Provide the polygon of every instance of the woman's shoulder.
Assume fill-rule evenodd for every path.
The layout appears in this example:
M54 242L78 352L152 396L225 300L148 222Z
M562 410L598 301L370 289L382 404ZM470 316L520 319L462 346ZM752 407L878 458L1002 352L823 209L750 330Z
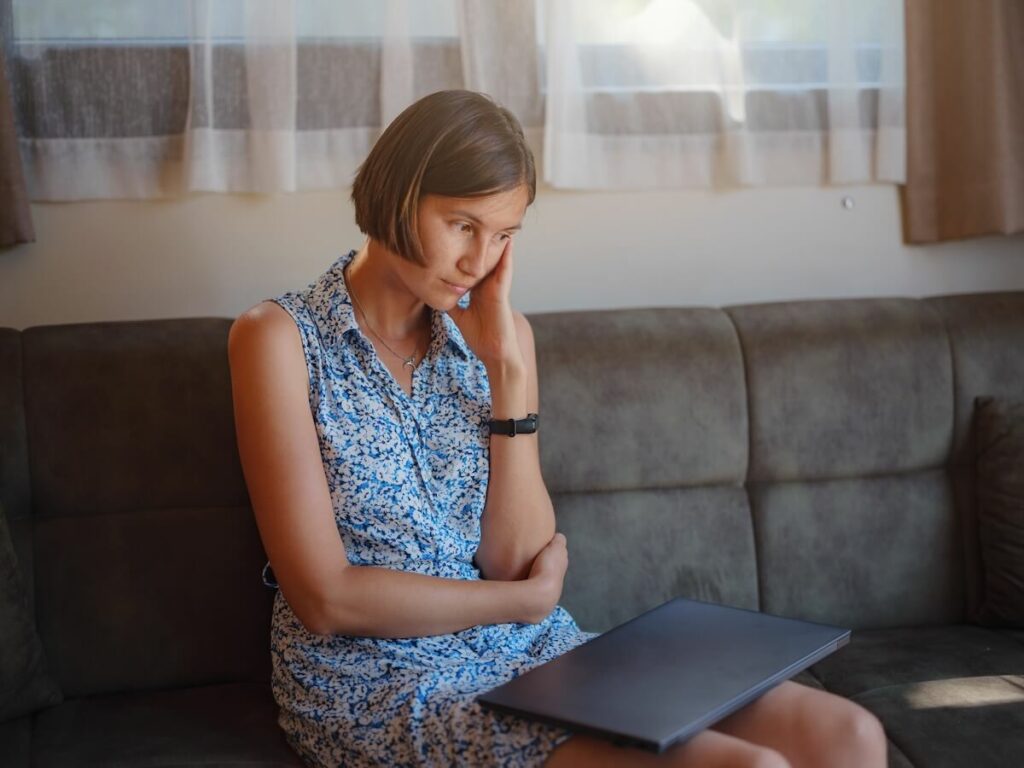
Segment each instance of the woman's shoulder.
M292 316L277 300L267 299L247 309L236 318L231 327L231 334L237 334L254 335L263 337L270 336L288 335L294 327Z
M227 347L233 395L236 400L242 395L252 398L252 393L261 393L256 397L266 403L307 402L309 397L307 370L302 342L295 326L286 311L270 302L262 302L242 313L234 322L229 332Z
M270 357L291 357L296 349L301 354L302 346L296 323L290 313L275 300L265 300L246 310L235 319L229 331L228 342L229 355L233 353L248 350L259 350Z

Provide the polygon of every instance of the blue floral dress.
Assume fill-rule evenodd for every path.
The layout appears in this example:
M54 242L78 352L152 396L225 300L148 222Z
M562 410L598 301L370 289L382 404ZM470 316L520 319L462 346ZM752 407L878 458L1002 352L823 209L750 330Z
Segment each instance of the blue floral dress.
M486 372L447 313L433 311L431 346L414 373L411 398L396 382L356 323L342 271L356 253L350 250L308 287L272 299L290 313L299 329L308 369L310 400L337 526L350 562L455 579L480 580L473 558L480 541L480 520L485 504L489 463L490 394ZM582 631L560 605L541 624L511 623L473 626L450 634L396 639L338 635L320 636L306 631L279 590L273 602L271 638L273 695L280 709L278 720L290 745L311 766L539 766L570 734L567 730L483 709L474 697L598 635ZM264 568L264 580L273 587L272 570Z

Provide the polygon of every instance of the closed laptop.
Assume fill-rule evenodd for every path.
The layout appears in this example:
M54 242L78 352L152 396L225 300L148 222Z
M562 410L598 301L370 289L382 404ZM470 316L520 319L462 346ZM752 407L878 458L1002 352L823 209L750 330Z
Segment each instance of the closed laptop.
M677 597L477 697L484 706L659 753L706 728L848 643L851 632L847 629Z

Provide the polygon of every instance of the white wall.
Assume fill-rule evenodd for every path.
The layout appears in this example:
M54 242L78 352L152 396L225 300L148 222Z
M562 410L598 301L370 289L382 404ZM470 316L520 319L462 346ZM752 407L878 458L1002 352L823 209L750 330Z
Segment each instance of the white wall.
M897 191L891 186L824 188L778 188L719 193L699 191L587 193L540 190L517 241L513 303L525 312L637 306L711 306L806 298L927 295L1024 288L1024 235L990 237L922 247L902 245ZM203 194L166 202L102 202L32 205L38 242L0 252L0 326L23 328L38 324L196 316L233 316L262 299L311 283L341 252L362 244L346 190L265 197ZM840 206L843 195L851 195L857 205L850 211Z

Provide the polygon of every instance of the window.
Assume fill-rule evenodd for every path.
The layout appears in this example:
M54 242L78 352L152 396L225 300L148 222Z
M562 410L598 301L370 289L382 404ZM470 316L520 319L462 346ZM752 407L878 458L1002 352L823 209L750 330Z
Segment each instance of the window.
M436 89L467 87L489 93L519 115L549 184L567 188L618 188L903 180L902 0L507 0L501 3L454 0L186 0L169 4L146 0L12 0L14 44L10 65L18 126L34 199L74 199L70 195L134 197L191 189L263 191L344 186L382 128L403 106ZM102 181L71 181L76 172ZM276 171L245 170L270 163ZM218 171L204 171L214 157Z

